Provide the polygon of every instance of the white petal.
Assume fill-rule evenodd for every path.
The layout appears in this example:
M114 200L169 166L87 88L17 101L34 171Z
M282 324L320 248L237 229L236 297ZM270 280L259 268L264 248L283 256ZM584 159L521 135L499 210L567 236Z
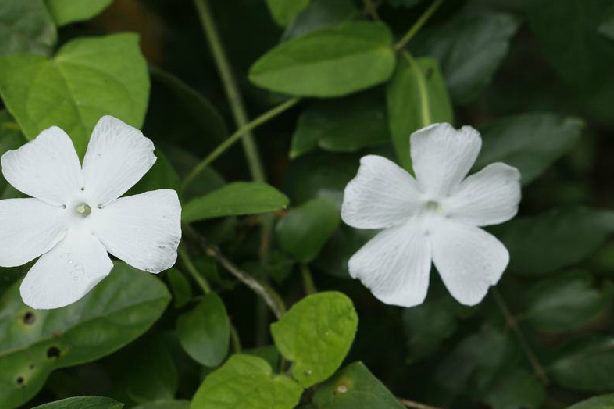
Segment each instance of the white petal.
M440 222L431 232L434 263L450 293L461 303L467 305L474 305L479 303L485 296L489 287L497 283L509 262L509 253L503 244L493 236L480 228L447 220Z
M419 204L419 193L416 182L409 173L384 157L370 155L362 158L360 167L357 176L345 187L341 216L345 223L353 227L363 229L374 229L385 228L405 223L411 214Z
M9 150L1 157L2 172L7 181L21 192L54 205L66 204L82 186L82 179L80 163L72 142L67 134L59 128L54 126L44 131L33 140L25 144L16 150Z
M482 141L478 132L471 127L465 126L456 131L452 126L446 123L432 125L415 132L410 136L412 162L417 181L423 190L431 194L434 199L439 199L449 194L467 174L473 165L481 148Z
M0 200L0 267L12 267L22 265L47 252L52 248L65 236L68 229L68 221L65 210L60 207L50 205L38 199L32 198L16 199Z
M94 232L110 253L136 268L155 273L168 269L175 263L177 255L177 249L181 236L181 227L180 223L181 207L176 192L168 189L163 189L121 198L100 210L93 221L92 228Z
M456 220L480 226L498 224L508 220L515 216L518 211L521 195L520 174L517 168L501 163L496 163L487 166L479 172L466 178L451 195L441 203L447 215Z
M94 202L103 205L121 196L143 177L156 161L153 143L138 130L111 116L105 116L99 120L93 131L83 162L83 173L85 192Z
M24 303L35 309L50 309L62 307L76 302L84 296L112 270L112 263L104 247L97 238L88 231L84 229L77 230L71 229L64 240L40 258L27 274L21 285L20 290Z
M394 227L379 233L357 252L349 261L349 270L352 277L359 278L362 282L378 299L387 304L409 307L421 304L425 299L428 287L431 262L430 243L419 224L412 220L406 224Z

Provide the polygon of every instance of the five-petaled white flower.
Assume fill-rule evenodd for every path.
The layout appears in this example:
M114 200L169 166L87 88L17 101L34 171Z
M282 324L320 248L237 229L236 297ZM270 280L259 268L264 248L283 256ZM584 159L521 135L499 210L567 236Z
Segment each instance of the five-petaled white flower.
M475 129L467 126L458 131L447 124L435 124L412 134L410 138L413 167L416 178L387 159L372 155L363 157L357 176L346 186L342 208L342 217L346 224L359 229L384 229L356 253L349 261L349 270L353 278L358 278L384 303L408 307L421 304L426 297L432 260L450 293L462 304L475 305L481 301L490 287L498 282L509 261L509 253L503 244L493 236L478 227L499 224L516 216L520 199L520 175L517 169L502 163L491 164L475 174L464 179L475 162L481 147L481 137Z
M69 136L58 127L51 127L18 149L6 152L1 159L2 172L7 181L17 189L32 198L0 200L0 266L7 267L19 266L41 256L29 271L21 284L20 291L24 302L33 308L44 309L58 308L75 302L86 294L113 269L109 253L137 268L154 273L167 269L175 263L181 234L180 219L181 207L175 190L163 189L121 198L153 165L156 160L153 143L138 130L110 116L104 116L97 124L93 131L82 165Z

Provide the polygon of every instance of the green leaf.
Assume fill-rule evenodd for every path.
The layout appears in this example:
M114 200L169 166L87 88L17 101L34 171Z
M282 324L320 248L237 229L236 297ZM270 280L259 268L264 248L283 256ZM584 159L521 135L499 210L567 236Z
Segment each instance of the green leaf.
M525 0L529 24L539 43L542 47L545 55L561 78L580 92L591 95L608 81L611 76L614 59L614 50L610 41L603 36L598 34L597 28L611 5L610 1L560 0Z
M459 312L463 307L444 291L439 291L438 293L430 294L425 303L416 307L403 309L403 325L407 341L408 357L408 362L416 362L434 353L441 345L444 341L454 334L458 327L458 320Z
M164 272L169 284L170 289L173 296L174 304L175 308L180 308L186 305L192 298L192 289L190 283L183 273L175 268L170 268Z
M306 388L327 379L339 368L350 349L357 329L358 319L351 300L343 294L336 292L325 292L308 296L297 303L278 321L271 325L271 332L276 345L282 355L288 360L293 362L292 371L293 377Z
M79 154L83 154L94 126L101 117L110 114L139 129L143 122L149 95L149 81L146 63L138 45L138 36L131 34L117 34L105 37L76 39L64 45L53 59L35 55L13 55L0 58L0 93L8 109L15 118L28 139L33 139L43 130L53 125L59 126L70 135Z
M610 391L614 389L614 379L611 375L614 371L614 338L589 338L577 341L564 348L559 354L560 358L554 361L548 369L552 377L557 384L565 388L581 391L590 392Z
M233 355L223 366L210 374L205 380L196 393L191 405L191 409L235 409L256 408L279 409L293 409L299 402L303 389L293 381L284 375L274 375L271 368L266 361L260 358L246 355Z
M226 124L222 116L214 105L203 95L172 74L156 67L150 66L150 71L152 75L152 79L161 83L167 87L174 95L178 103L193 117L203 134L203 138L209 138L218 141L223 141L229 134Z
M120 353L121 366L119 370L121 375L118 383L132 400L138 403L143 403L156 400L173 399L178 390L178 374L175 364L168 348L165 344L162 336L154 333L134 343Z
M180 180L178 175L174 168L166 156L160 150L156 150L155 154L157 159L152 167L139 182L130 189L127 195L133 195L159 189L172 189L178 191L180 190Z
M309 263L318 255L326 242L339 226L340 222L340 214L339 210L335 204L329 200L320 198L312 200L300 206L290 210L278 223L276 227L276 236L280 247L299 261L303 263Z
M614 393L609 395L605 395L593 397L589 399L583 401L568 408L569 409L610 409L614 408Z
M507 371L499 377L499 379L487 392L483 400L487 403L494 409L516 409L520 408L535 409L542 407L546 397L546 392L542 383L530 372L523 368L519 368L510 373Z
M378 232L374 230L364 230L354 229L342 224L324 247L315 261L317 268L332 276L340 278L350 278L348 267L348 263L350 258Z
M483 141L483 146L475 165L478 169L495 162L501 161L518 168L521 174L521 184L527 185L544 172L555 161L577 144L584 128L584 122L578 118L566 117L555 114L523 114L497 120L480 129Z
M410 141L410 135L417 130L434 123L443 122L453 122L453 113L447 89L440 72L437 61L431 58L423 58L415 59L405 52L400 58L393 76L388 85L387 94L389 123L393 144L400 162L407 170L411 170Z
M45 55L50 53L57 40L57 34L55 25L51 16L42 0L21 0L17 1L5 0L0 2L0 44L0 56L11 54L41 54Z
M57 25L62 26L74 22L87 20L97 15L112 3L113 0L89 0L85 1L81 0L45 0L46 3Z
M463 105L473 101L490 82L507 53L511 37L515 34L519 26L519 21L511 15L500 13L484 13L477 15L461 15L448 21L425 32L417 41L416 47L412 48L416 54L429 56L435 58L440 62L443 75L449 88L450 95L455 104Z
M298 158L292 162L284 182L284 190L295 204L303 203L311 199L321 197L328 198L341 206L344 189L351 179L355 177L358 169L360 155L350 155L334 154L326 152L318 152Z
M214 368L220 365L228 353L230 336L230 325L225 306L221 298L216 293L208 293L196 307L177 318L177 333L180 342L185 351L196 361L206 366Z
M517 218L501 226L496 226L491 229L500 239L510 252L510 263L509 268L520 274L531 275L546 274L577 263L596 251L606 239L614 230L614 212L575 207L564 209L555 209L537 216Z
M186 400L173 400L171 401L163 401L151 402L136 406L131 409L190 409L191 402Z
M7 111L0 111L0 157L9 150L13 150L17 149L26 142L26 141L17 124ZM20 193L11 185L5 180L4 176L0 173L0 199L6 199L19 197Z
M367 368L363 363L358 362L349 365L340 371L332 378L323 384L319 386L313 397L313 401L318 409L354 409L358 408L381 409L403 409L404 407L399 401Z
M17 283L0 298L0 329L0 407L7 409L14 408L28 401L40 390L51 371L93 361L110 354L132 341L146 331L162 314L170 300L170 296L165 286L153 275L133 268L123 263L117 263L110 275L81 300L65 308L45 311L34 311L22 303Z
M43 405L37 406L33 409L121 409L124 405L111 399L104 397L74 397Z
M285 27L304 9L308 6L310 0L266 0L270 11L274 19L280 26Z
M284 32L282 38L285 41L292 38L299 37L317 30L328 28L349 20L359 11L352 0L312 0L306 9L293 19Z
M571 331L582 327L602 313L611 303L612 295L611 286L608 286L606 291L599 291L593 288L593 277L586 271L573 271L562 275L558 275L553 278L540 281L529 289L527 296L526 310L522 317L526 319L538 330L545 332L554 332Z
M368 88L387 80L393 71L395 58L392 46L392 36L388 28L381 23L361 22L352 22L337 27L320 30L285 42L272 49L255 63L250 69L249 78L256 85L274 91L292 95L328 97L344 95Z
M295 158L314 149L318 146L325 150L343 152L354 152L364 148L383 144L390 141L385 102L379 93L369 92L334 100L317 101L303 111L299 119L297 128L292 140L290 157Z
M227 185L207 195L193 199L186 204L183 209L182 216L183 221L189 222L234 215L244 215L265 213L284 209L289 203L288 198L276 189L264 183L254 182L235 182Z

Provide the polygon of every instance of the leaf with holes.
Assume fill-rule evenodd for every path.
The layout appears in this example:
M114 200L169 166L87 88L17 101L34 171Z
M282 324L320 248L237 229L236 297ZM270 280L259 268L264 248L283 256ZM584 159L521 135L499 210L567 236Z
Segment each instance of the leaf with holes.
M401 165L411 171L410 141L410 135L415 131L434 123L453 121L453 112L447 88L441 74L437 61L431 58L423 58L415 59L403 51L387 89L388 117L393 144Z
M42 0L26 0L14 1L0 1L0 43L0 55L19 54L49 54L57 40L57 32L52 18Z
M279 409L292 409L298 404L303 390L299 385L285 375L275 375L267 362L260 358L246 355L233 355L223 366L207 376L194 397L191 409L235 409L256 408Z
M276 345L283 356L288 360L293 362L292 375L303 387L307 388L330 377L339 368L350 349L357 329L358 318L351 300L343 294L338 292L325 292L308 296L297 303L278 321L271 325L271 331Z
M114 400L104 397L73 397L70 398L35 407L34 409L121 409L124 405Z
M34 311L22 303L17 283L0 298L0 407L7 409L15 408L31 399L43 386L50 372L56 369L68 367L96 360L112 353L141 335L160 317L170 300L170 295L162 282L152 275L118 262L109 276L80 301L65 308L45 311Z
M55 125L66 131L72 139L79 154L83 154L95 125L103 115L112 115L139 129L143 123L149 95L149 80L146 62L139 49L138 36L131 34L118 34L105 37L76 39L63 46L55 57L51 59L36 55L13 55L0 57L0 93L5 104L20 126L27 139L33 139L43 130Z

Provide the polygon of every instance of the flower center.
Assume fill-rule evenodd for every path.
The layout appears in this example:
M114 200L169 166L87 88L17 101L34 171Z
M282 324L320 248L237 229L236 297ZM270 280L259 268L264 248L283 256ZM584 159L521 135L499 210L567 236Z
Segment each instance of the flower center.
M443 213L443 209L439 202L438 202L434 200L430 200L425 203L425 209L429 212L431 212L441 214Z
M91 213L91 208L88 204L84 203L80 203L82 204L78 204L75 208L75 212L82 217L88 217Z

